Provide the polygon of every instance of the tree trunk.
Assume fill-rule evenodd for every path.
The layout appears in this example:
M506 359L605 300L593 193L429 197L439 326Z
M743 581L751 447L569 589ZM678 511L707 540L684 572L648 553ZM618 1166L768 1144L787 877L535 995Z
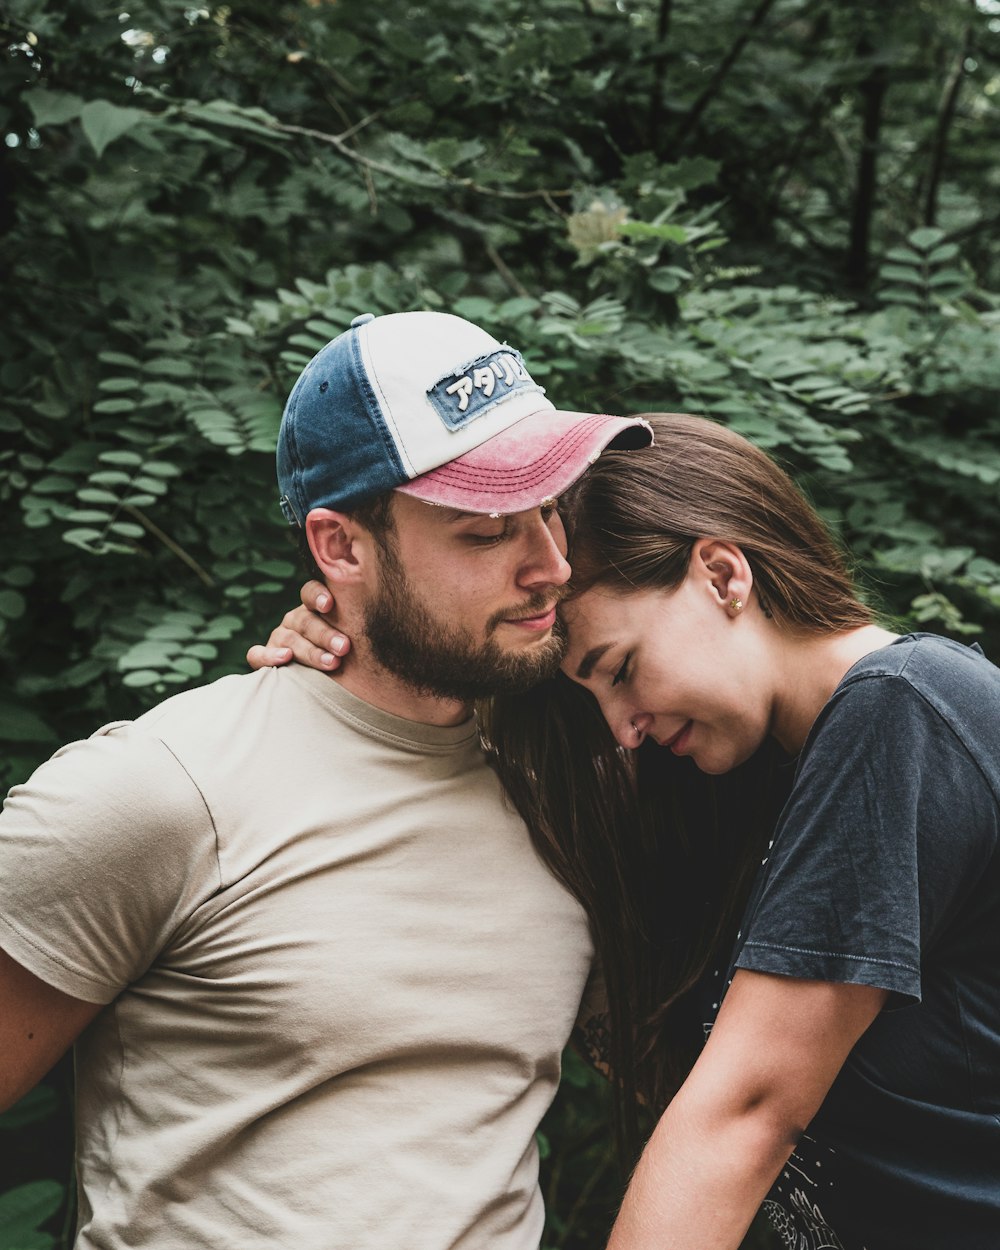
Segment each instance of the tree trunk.
M653 78L650 96L648 118L648 147L659 155L661 151L660 129L662 125L663 109L663 95L666 76L667 54L665 45L669 32L673 0L660 0L656 35L657 51L653 60Z
M850 237L845 266L846 275L850 284L862 291L866 288L868 280L871 224L877 201L877 163L884 99L889 83L888 69L884 64L876 64L860 87L862 102L862 139L858 167L857 184L851 218ZM861 52L869 52L870 48L864 47Z

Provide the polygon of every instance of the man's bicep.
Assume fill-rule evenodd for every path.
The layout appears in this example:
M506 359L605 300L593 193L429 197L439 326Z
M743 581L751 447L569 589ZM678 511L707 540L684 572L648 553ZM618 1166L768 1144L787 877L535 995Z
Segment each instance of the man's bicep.
M73 1043L78 1035L102 1008L102 1004L87 1002L69 995L44 982L0 949L0 1112L7 1109L32 1089Z

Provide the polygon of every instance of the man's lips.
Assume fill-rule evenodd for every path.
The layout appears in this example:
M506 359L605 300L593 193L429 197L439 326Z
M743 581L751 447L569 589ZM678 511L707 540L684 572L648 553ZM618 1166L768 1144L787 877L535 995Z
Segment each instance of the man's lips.
M541 631L549 629L554 625L556 617L556 606L554 604L542 614L519 618L505 618L504 623L512 625L529 630Z

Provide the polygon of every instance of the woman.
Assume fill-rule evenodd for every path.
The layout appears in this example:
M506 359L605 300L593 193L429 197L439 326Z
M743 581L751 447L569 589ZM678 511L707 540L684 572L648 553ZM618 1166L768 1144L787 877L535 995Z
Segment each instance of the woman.
M788 1248L861 1250L995 1250L1000 1242L1000 674L978 651L930 635L897 636L873 623L819 519L775 463L731 431L695 417L655 417L656 447L628 457L607 452L561 505L570 535L574 593L562 610L569 640L562 671L599 706L618 746L598 736L566 682L555 681L517 705L498 705L484 722L506 782L550 861L588 906L612 988L612 1055L616 1072L665 1109L636 1169L610 1242L613 1250L736 1248L762 1201ZM691 1040L699 1022L708 1039L683 1083ZM769 803L785 802L768 836Z

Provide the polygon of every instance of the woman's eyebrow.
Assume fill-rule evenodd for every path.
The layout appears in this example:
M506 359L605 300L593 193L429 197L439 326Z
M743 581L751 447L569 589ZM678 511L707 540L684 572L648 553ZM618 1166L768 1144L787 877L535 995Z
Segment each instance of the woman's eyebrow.
M584 680L590 677L596 664L600 659L613 645L612 641L592 647L583 657L577 669L575 677Z

